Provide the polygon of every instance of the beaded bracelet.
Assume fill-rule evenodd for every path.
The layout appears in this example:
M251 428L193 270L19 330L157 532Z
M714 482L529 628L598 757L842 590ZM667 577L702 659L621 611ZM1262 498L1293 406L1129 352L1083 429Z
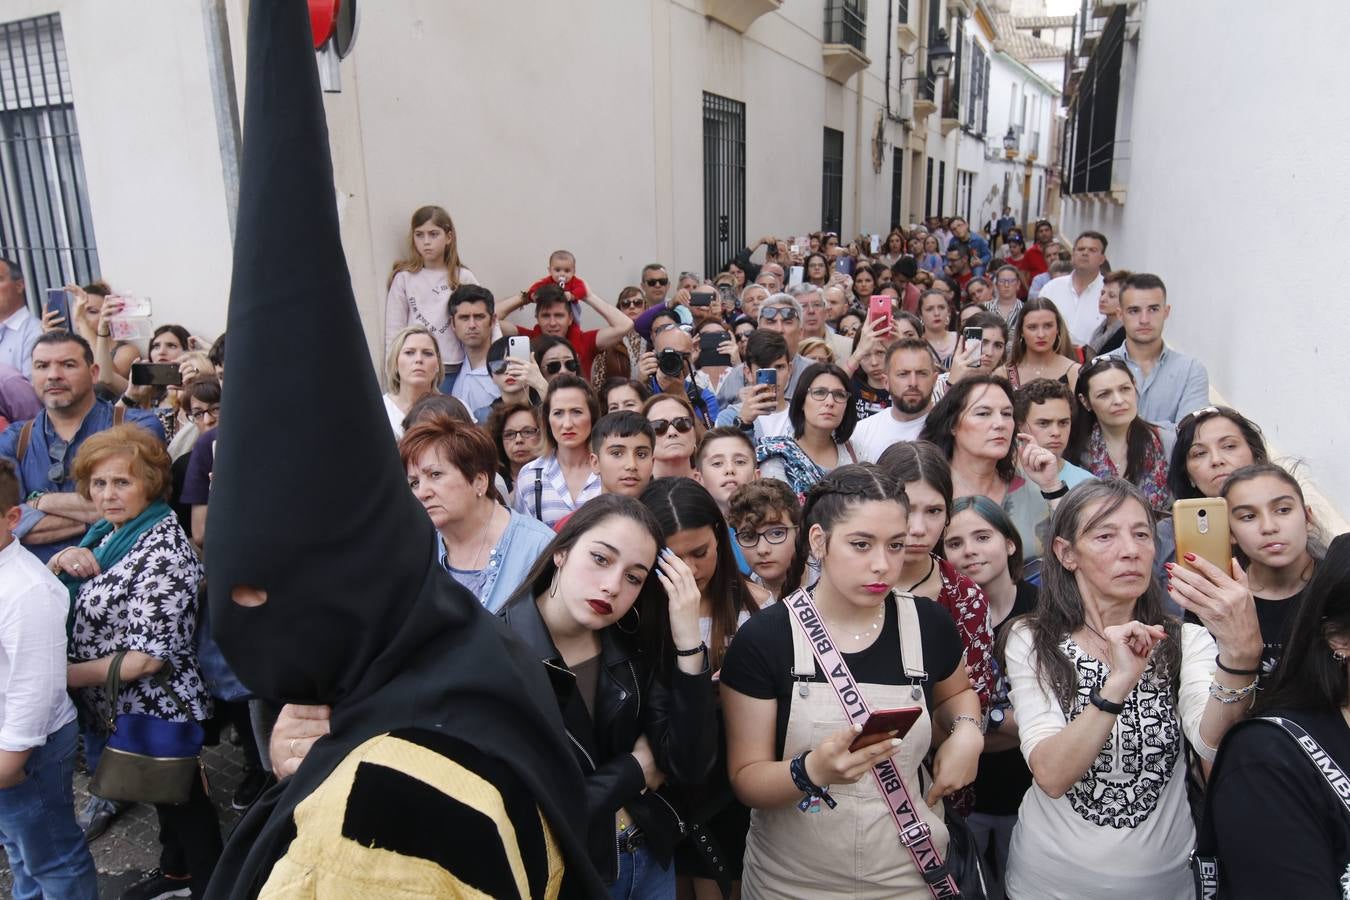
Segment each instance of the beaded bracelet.
M806 750L794 757L790 762L790 773L795 786L804 792L804 796L797 805L799 810L803 812L811 811L814 805L818 811L817 799L823 800L830 809L834 809L837 804L830 794L827 788L814 784L806 772L804 760L810 750Z

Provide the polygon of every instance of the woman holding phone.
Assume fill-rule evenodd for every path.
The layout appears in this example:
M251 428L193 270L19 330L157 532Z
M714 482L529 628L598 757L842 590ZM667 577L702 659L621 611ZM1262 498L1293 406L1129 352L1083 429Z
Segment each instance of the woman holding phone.
M940 812L928 806L973 780L983 745L978 702L962 664L962 642L949 616L931 601L894 591L903 564L907 502L900 482L872 464L842 466L809 489L797 538L798 558L814 557L820 564L820 579L810 591L797 592L800 573L790 573L783 600L752 617L738 632L723 664L721 694L726 714L729 771L734 792L752 811L743 874L744 895L759 898L797 898L827 893L858 898L928 897L930 892L911 854L897 846L897 826L872 767L884 762L897 774L916 816L931 832L932 849L945 854L949 837ZM812 628L826 631L851 681L873 711L894 708L918 709L905 733L884 732L881 741L851 750L863 727L851 720L814 653L799 614L813 607ZM928 791L921 790L918 771L936 736L938 744Z
M1055 510L1037 610L1009 626L1004 656L1022 751L1035 781L1022 802L1013 832L1006 884L1012 898L1190 899L1196 894L1187 862L1195 834L1186 795L1184 739L1209 762L1228 728L1248 713L1259 683L1257 672L1262 640L1249 593L1232 589L1183 593L1173 589L1173 598L1205 624L1180 624L1162 611L1163 588L1151 575L1154 552L1153 517L1144 494L1124 479L1084 482L1071 490Z

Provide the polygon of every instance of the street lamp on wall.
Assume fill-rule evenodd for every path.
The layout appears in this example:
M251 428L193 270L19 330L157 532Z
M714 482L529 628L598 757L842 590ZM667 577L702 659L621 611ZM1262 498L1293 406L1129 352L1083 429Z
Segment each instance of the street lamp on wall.
M1014 129L1010 126L1002 141L1006 158L1010 160L1015 158L1017 154L1019 141Z
M945 77L950 74L954 60L955 55L948 43L948 36L945 29L938 29L935 42L929 47L927 56L929 68L936 77Z

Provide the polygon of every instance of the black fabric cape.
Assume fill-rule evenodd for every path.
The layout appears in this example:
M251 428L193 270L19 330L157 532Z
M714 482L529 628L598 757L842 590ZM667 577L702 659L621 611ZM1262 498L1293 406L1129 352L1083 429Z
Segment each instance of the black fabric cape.
M341 247L330 151L305 0L251 0L247 41L247 75L240 202L228 319L229 365L210 507L209 596L214 636L245 686L272 701L333 705L332 734L315 745L297 774L269 791L240 822L227 846L207 895L214 899L255 897L294 836L293 811L356 746L381 733L412 726L449 733L506 762L534 794L566 857L568 896L605 896L577 834L585 832L583 788L545 670L519 642L435 562L433 527L409 491L387 424ZM266 604L247 608L231 601L234 586L254 586L267 592Z

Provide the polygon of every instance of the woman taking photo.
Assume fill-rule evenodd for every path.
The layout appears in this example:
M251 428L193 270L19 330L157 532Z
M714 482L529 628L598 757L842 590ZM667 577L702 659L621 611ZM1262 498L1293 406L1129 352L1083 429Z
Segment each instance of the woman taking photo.
M760 440L756 453L762 477L782 480L800 495L827 473L839 466L858 461L849 441L857 421L857 414L847 375L839 367L829 364L813 364L803 371L789 407L789 416L793 437L767 437Z
M474 594L489 612L496 613L520 585L529 567L553 538L552 531L535 518L505 508L495 486L496 450L489 435L478 427L436 414L410 428L398 445L410 489L427 512L438 532L437 551L439 561L452 577Z
M960 497L953 503L953 514L943 537L943 553L959 572L976 583L986 597L995 640L1000 639L1015 618L1035 611L1037 588L1022 579L1022 542L1016 528L1002 509L986 497ZM1009 845L1020 802L1033 781L1019 750L1016 718L1008 698L1008 682L995 655L993 659L993 689L984 749L974 787L974 807L966 820L977 842L980 856L994 863L985 876L1000 886L1007 868Z
M916 817L931 831L932 850L945 855L949 837L940 811L929 806L973 780L983 745L978 702L964 670L960 638L949 616L931 601L894 591L904 559L906 503L902 485L874 465L841 466L810 489L796 539L799 558L813 557L820 562L820 579L812 590L799 593L795 572L785 587L788 597L751 618L736 635L723 666L721 693L726 712L729 772L734 792L752 811L743 872L744 895L759 898L798 898L826 893L857 898L928 897L932 895L910 853L897 846L897 829L873 766L890 758ZM850 751L860 731L826 678L796 611L810 603L812 630L825 629L850 679L872 710L918 706L918 718L906 733ZM927 793L921 789L918 771L935 738L939 741Z
M897 588L917 596L930 598L947 611L957 626L963 643L966 666L973 687L979 698L982 713L987 711L991 702L993 683L993 640L988 601L979 586L938 553L944 531L948 524L953 503L951 474L946 461L937 446L924 441L894 443L879 457L878 466L901 484L909 501L902 564Z
M701 430L692 405L685 397L677 394L659 393L649 398L644 405L642 411L652 425L656 440L653 455L653 478L672 477L695 477L693 458Z
M717 752L708 648L699 638L699 591L690 568L662 544L660 528L641 502L619 495L606 493L573 514L536 562L502 614L507 625L550 668L567 732L586 781L586 837L590 858L616 898L674 896L675 872L670 859L686 825L659 791L668 778L673 784L698 785L708 776Z
M409 326L393 336L386 362L386 376L389 389L383 396L386 412L396 438L401 437L403 432L402 421L417 401L435 391L443 376L443 368L439 345L430 331L420 326Z
M514 496L519 471L526 464L540 455L542 448L541 432L534 407L526 404L514 404L495 407L486 426L492 436L498 452L497 472L502 477L510 496Z
M1068 328L1062 316L1052 301L1039 298L1023 303L1013 334L1011 358L1008 368L1009 381L1015 390L1039 377L1059 381L1069 386L1071 392L1075 389L1081 366L1077 363Z
M551 379L540 413L543 423L544 454L521 467L515 481L513 510L535 517L551 529L561 519L601 492L600 478L590 465L589 440L591 429L599 417L598 402L588 383L572 373L563 373Z
M1350 771L1350 678L1346 669L1350 653L1350 538L1343 535L1333 541L1294 618L1283 664L1261 694L1252 721L1234 727L1225 739L1208 785L1205 817L1196 849L1199 856L1217 857L1218 897L1252 897L1342 898L1345 894L1346 871L1350 858L1350 821L1344 801L1323 772L1332 765ZM1305 732L1329 759L1317 766L1289 732L1263 717L1279 717Z
M1195 894L1187 863L1195 835L1186 796L1184 739L1210 762L1227 728L1247 714L1259 683L1253 673L1259 664L1262 643L1250 596L1243 590L1206 591L1193 602L1174 592L1173 597L1205 625L1180 624L1163 613L1162 588L1151 575L1154 552L1153 519L1146 498L1128 481L1112 479L1079 484L1062 500L1052 520L1052 552L1046 555L1037 612L1010 625L1004 659L1023 752L1035 781L1022 803L1012 839L1006 890L1015 898L1193 898ZM1218 572L1201 559L1196 565Z
M1169 513L1173 500L1168 484L1168 464L1175 438L1174 432L1147 422L1138 416L1138 395L1133 376L1122 358L1098 356L1081 371L1074 391L1081 407L1075 416L1065 457L1101 479L1122 477L1139 488L1155 512Z
M947 291L935 287L924 292L920 298L920 317L924 326L924 337L930 345L939 364L944 370L950 368L953 355L957 347L958 335L953 329L953 313L952 302Z
M198 616L198 590L204 571L191 542L166 501L171 483L171 462L162 445L149 432L136 425L120 425L85 439L72 465L78 493L92 503L99 516L78 546L60 551L48 564L71 587L72 619L67 680L91 720L102 723L119 714L140 714L171 722L206 722L213 710L197 661L194 642ZM181 805L156 804L161 848L160 865L132 890L204 892L223 846L216 813L200 779L193 779L189 800ZM119 697L106 696L105 686L116 655L121 652Z
M408 255L392 267L386 300L385 323L386 349L391 349L396 335L409 326L421 326L433 334L444 364L458 364L465 359L463 346L454 335L451 325L447 301L451 293L462 284L478 284L474 274L462 265L458 252L456 231L448 212L438 206L423 206L414 211L411 218Z
M707 645L710 670L719 673L725 653L737 629L768 601L768 591L746 581L739 572L726 523L713 497L702 485L687 478L663 478L654 481L641 493L641 504L651 511L661 529L665 545L689 567L699 592L699 625L702 642ZM691 838L677 845L676 868L686 896L711 899L723 896L719 884L731 887L740 881L745 838L749 823L749 810L736 801L726 776L722 717L719 709L717 743L719 759L707 781L683 791Z

